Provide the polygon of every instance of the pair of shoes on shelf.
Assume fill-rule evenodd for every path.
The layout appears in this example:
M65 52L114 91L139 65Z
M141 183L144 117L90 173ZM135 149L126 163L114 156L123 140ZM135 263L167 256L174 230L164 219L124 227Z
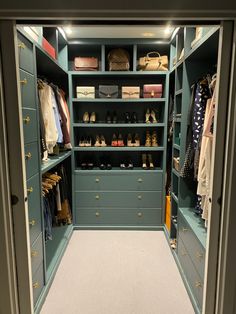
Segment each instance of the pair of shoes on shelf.
M100 163L99 168L102 170L111 170L112 168L111 162L109 157L101 157L100 159Z
M84 161L81 163L81 169L84 170L92 170L94 166L94 163L92 161L88 160Z
M96 121L96 114L97 113L93 112L90 114L87 112L85 112L83 116L83 122L86 123L90 123L88 122L93 123L97 122Z
M145 123L157 123L156 115L154 110L151 110L148 108L145 115Z
M79 146L82 147L88 147L92 146L92 142L91 137L81 137L79 142Z
M132 161L129 159L125 160L125 161L120 163L120 169L123 170L132 170L134 167Z
M116 147L122 147L124 146L124 142L123 138L121 134L118 135L118 138L116 134L113 134L112 139L111 146Z
M109 111L107 111L106 118L106 122L110 124L111 123L117 123L117 115L116 111L113 111L112 115Z
M132 136L129 132L127 139L127 146L130 147L136 147L140 146L140 138L138 134L136 133L133 138Z
M105 141L105 139L103 135L96 135L95 139L95 143L94 146L97 147L106 147L107 145Z
M152 159L152 155L150 154L142 154L142 167L144 170L151 169L151 170L154 169L154 164Z
M131 112L126 112L125 115L125 123L135 123L139 122L137 120L137 116L136 112L130 113Z
M177 245L177 240L175 239L170 239L170 245L172 249L176 249Z
M149 131L146 132L146 137L145 146L148 147L156 147L158 146L157 139L157 133L158 132L154 131L153 132L151 135Z

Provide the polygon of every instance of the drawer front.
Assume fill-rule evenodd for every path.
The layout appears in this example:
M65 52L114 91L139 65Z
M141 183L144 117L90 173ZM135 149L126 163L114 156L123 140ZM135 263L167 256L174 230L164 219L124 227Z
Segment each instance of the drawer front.
M37 141L37 119L36 110L32 109L23 109L22 112L23 120L24 136L24 140L25 144L31 143L32 142Z
M204 278L205 258L205 251L204 249L199 242L189 225L185 220L183 216L180 214L178 218L178 221L179 235L188 251L191 258L198 272L202 279Z
M22 107L27 108L35 109L37 108L36 104L36 100L35 89L36 91L35 83L35 79L33 75L24 71L20 69L20 81L21 91Z
M38 143L36 142L34 143L33 143L25 145L25 157L26 171L27 179L31 177L39 171L39 160Z
M202 308L203 296L203 281L196 270L189 256L188 252L185 247L182 240L180 238L178 241L178 257L181 265L183 269L185 275L191 288L191 290L200 308Z
M32 272L32 276L34 276L34 275L42 262L43 262L43 245L42 232L38 237L36 241L34 243L31 248L31 260Z
M81 225L111 225L133 226L137 225L144 226L156 226L161 225L161 213L162 213L161 209L126 209L123 208L119 209L103 209L95 208L97 209L85 208L76 208L76 224Z
M163 177L162 172L158 173L144 173L139 175L130 173L132 174L127 175L121 174L101 174L97 175L91 174L75 174L76 191L89 191L94 190L99 191L97 190L106 191L124 191L122 190L129 191L139 191L137 190L146 191L162 191L163 187Z
M116 208L114 207L123 208L162 208L162 192L143 192L139 191L133 192L105 192L95 191L93 192L76 192L76 207L107 207Z
M33 48L33 44L22 35L19 32L18 34L18 44L19 62L20 68L25 70L33 74L34 72L34 65Z
M35 273L32 280L33 292L33 296L34 304L35 306L40 295L44 285L44 276L43 263L41 263L39 267Z

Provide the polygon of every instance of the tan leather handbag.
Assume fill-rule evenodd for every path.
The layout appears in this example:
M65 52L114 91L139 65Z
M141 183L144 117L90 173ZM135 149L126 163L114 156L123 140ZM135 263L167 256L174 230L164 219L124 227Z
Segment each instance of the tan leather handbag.
M98 69L98 59L94 57L76 57L74 60L74 70L77 71L97 71Z
M161 56L158 52L150 52L144 57L139 58L139 70L144 71L168 71L168 56L164 55L165 56Z

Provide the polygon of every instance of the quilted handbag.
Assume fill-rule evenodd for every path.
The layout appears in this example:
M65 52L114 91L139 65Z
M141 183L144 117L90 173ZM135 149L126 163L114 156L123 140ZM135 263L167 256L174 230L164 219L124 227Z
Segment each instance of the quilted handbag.
M99 85L99 97L102 98L118 98L118 86L116 85Z
M98 59L94 57L76 57L74 60L74 69L77 71L97 71L98 69Z
M168 71L168 56L164 55L165 56L161 56L158 52L150 52L144 57L139 58L138 68L142 71Z
M112 49L109 53L108 55L109 71L128 71L130 68L130 58L129 54L126 50L121 48L116 48L118 49Z

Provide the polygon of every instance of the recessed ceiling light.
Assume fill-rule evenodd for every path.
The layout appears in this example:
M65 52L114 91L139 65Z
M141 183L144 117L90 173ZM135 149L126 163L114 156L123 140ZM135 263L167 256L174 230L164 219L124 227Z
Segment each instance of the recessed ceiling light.
M172 30L172 28L168 25L165 29L165 31L164 29L165 34L170 34Z
M68 35L72 34L72 28L68 26L69 27L65 27L65 31Z
M155 33L149 32L145 32L141 34L142 36L147 37L152 37L156 34Z

